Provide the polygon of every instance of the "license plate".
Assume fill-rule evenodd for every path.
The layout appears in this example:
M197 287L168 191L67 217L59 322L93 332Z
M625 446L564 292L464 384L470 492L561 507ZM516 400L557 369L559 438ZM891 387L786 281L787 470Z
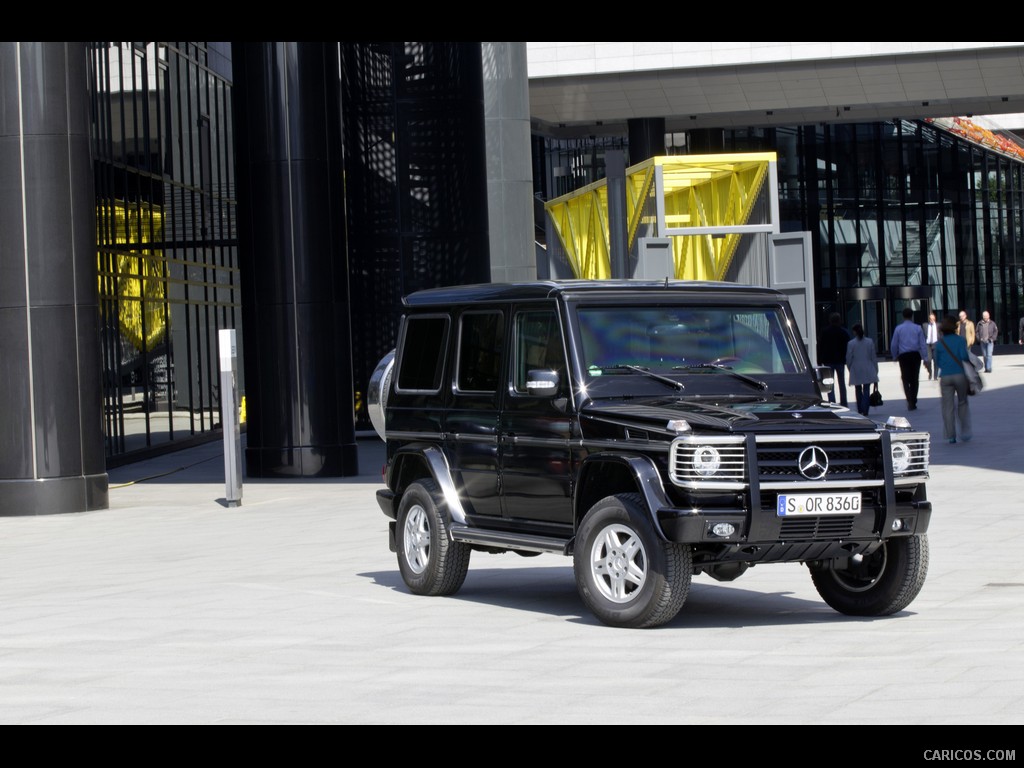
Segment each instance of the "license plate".
M779 494L777 504L777 515L781 517L796 516L841 515L859 514L861 507L861 493L845 493L803 494Z

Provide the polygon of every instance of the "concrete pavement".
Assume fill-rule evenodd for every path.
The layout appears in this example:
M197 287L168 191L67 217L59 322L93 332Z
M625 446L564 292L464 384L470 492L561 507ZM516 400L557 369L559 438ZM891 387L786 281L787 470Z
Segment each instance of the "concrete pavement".
M241 507L226 508L221 445L211 444L111 470L111 509L87 514L0 519L0 724L751 724L1018 725L1024 722L1024 449L1024 355L997 356L984 393L971 401L976 438L953 446L942 441L938 386L923 380L918 411L906 413L896 363L883 362L881 388L887 404L871 415L902 414L932 434L930 569L925 588L907 610L893 617L859 620L834 613L817 595L804 566L761 565L729 585L695 577L688 602L673 623L652 631L611 629L593 619L578 599L569 558L473 554L465 587L453 598L422 598L407 593L387 543L387 521L375 503L384 445L373 436L360 441L360 477L293 481L245 480Z

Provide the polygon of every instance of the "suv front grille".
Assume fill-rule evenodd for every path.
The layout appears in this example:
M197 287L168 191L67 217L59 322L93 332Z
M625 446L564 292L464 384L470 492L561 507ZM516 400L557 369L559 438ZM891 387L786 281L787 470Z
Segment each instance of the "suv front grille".
M881 451L882 441L879 432L865 433L836 433L793 435L758 435L757 440L758 479L763 490L783 489L798 484L808 487L819 483L823 486L839 487L846 486L853 488L884 483L884 463ZM824 468L824 476L817 473Z
M758 480L762 490L781 490L795 485L829 487L864 487L881 485L884 481L884 464L881 435L877 432L852 433L807 433L799 435L757 435L755 461ZM689 436L677 438L671 445L669 467L670 480L678 486L693 489L742 489L749 481L744 436ZM927 442L920 444L907 440L912 455L909 475L927 464ZM813 467L800 467L809 458L814 459L824 474L816 474Z
M882 477L882 470L879 440L872 443L825 443L821 446L828 458L827 480L833 481L854 482L860 480L878 479ZM817 445L815 440L805 440L799 443L786 445L769 444L765 445L758 444L757 457L760 481L766 482L791 480L801 482L807 479L801 474L799 466L801 454L811 445Z

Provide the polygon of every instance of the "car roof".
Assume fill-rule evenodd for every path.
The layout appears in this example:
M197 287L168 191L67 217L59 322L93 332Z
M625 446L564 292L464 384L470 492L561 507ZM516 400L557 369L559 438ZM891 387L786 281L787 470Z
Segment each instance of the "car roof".
M420 290L405 297L403 301L406 307L436 307L467 303L520 301L550 299L560 296L567 298L598 297L622 299L649 295L655 293L670 294L676 297L707 297L709 293L721 298L782 300L785 295L774 289L737 283L709 281L618 279L597 280L544 280L509 283L491 283L442 287Z

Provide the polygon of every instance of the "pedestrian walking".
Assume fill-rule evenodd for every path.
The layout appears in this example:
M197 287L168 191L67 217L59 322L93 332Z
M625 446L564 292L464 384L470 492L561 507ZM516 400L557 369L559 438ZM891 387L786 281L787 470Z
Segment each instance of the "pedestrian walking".
M968 350L972 350L976 341L976 337L975 324L968 317L966 311L961 310L959 314L959 321L957 325L956 333L965 339Z
M942 334L936 350L936 359L940 380L941 407L943 420L943 436L950 443L956 443L958 432L961 440L966 442L972 439L972 426L968 390L968 381L963 367L971 364L965 338L957 334L957 322L951 315L943 320L940 330Z
M913 310L907 306L903 311L903 322L896 326L891 340L890 349L894 361L900 366L902 382L908 408L911 412L917 409L920 370L926 364L927 348L922 328L913 321Z
M849 382L854 388L858 414L869 415L871 388L876 388L879 380L877 354L873 340L865 335L863 327L859 322L852 327L853 338L848 342L846 356L846 365L849 370Z
M938 378L934 361L934 349L939 337L939 323L938 325L936 314L933 312L928 315L928 322L924 324L923 330L925 337L928 355L926 365L929 380Z
M984 369L987 374L992 372L994 345L998 337L998 328L996 323L991 319L989 311L985 310L982 314L982 319L976 324L976 338L981 347L982 356L984 360Z
M833 372L835 383L833 389L829 391L828 398L829 402L836 402L835 388L838 387L839 401L842 406L848 406L847 388L845 375L847 346L852 337L850 333L842 326L840 313L834 312L829 316L829 323L822 332L819 339L819 364L830 368Z
M1018 345L1024 345L1024 317L1021 317L1019 322L1018 339Z

